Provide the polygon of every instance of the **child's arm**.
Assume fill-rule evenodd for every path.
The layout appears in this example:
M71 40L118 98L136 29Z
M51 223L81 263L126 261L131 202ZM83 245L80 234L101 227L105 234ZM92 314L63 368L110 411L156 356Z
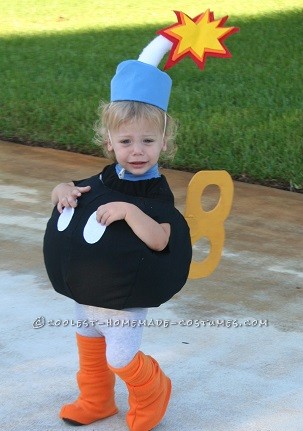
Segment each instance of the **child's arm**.
M64 207L71 207L75 208L77 205L77 199L84 193L88 192L91 188L90 186L82 187L76 187L73 182L68 183L62 183L57 185L52 191L51 198L53 205L57 205L57 208L60 213L62 213Z
M168 243L170 235L170 223L162 223L160 224L147 215L136 206L132 204L124 202L112 202L107 204L102 205L98 208L96 217L98 222L107 226L113 222L119 220L125 220L136 235L150 248L156 251L160 251L164 250Z

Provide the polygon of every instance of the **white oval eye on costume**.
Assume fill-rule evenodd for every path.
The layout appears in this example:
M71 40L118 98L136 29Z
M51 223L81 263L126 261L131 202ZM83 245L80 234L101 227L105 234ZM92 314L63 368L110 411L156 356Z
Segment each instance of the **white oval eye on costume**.
M68 226L69 225L74 213L74 208L70 207L66 207L68 208L64 208L63 211L59 217L57 223L57 229L60 231L64 231Z
M84 238L87 243L92 244L93 244L99 241L103 235L105 231L106 227L97 221L96 216L96 210L89 218L85 226L83 233Z

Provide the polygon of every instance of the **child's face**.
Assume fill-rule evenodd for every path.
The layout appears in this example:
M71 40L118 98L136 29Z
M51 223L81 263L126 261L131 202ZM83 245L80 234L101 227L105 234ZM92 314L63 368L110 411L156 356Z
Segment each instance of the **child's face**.
M163 131L159 130L156 126L152 124L146 119L140 119L140 120L124 123L116 130L110 130L110 140L107 146L108 151L114 151L117 162L129 172L135 175L142 175L157 163L161 152L166 150L166 145L163 139Z

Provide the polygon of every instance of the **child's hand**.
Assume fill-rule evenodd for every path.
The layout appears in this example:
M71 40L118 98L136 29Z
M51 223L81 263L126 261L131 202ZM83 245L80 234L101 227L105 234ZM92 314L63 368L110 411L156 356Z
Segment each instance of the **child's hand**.
M121 220L125 220L126 222L136 235L150 248L156 251L160 251L164 250L168 243L170 237L171 229L169 223L159 223L154 220L143 212L143 211L133 204L125 202L112 202L107 204L99 206L96 213L96 219L103 225L108 226L115 221Z
M107 204L99 206L96 213L96 217L97 221L101 223L103 225L108 226L115 221L120 220L124 220L126 217L128 206L132 205L125 202L112 202Z
M61 183L54 188L52 192L52 203L57 206L58 212L62 213L64 207L71 207L75 208L78 203L78 199L83 193L87 193L91 190L90 186L81 187L77 187L72 183Z

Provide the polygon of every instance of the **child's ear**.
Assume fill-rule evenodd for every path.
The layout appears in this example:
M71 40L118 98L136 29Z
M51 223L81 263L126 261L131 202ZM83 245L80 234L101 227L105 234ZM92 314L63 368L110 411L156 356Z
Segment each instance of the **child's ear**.
M164 151L164 153L167 149L167 142L165 138L163 141L162 151Z
M107 149L109 152L112 151L113 151L113 147L111 141L111 137L108 131L108 135L106 141L105 141Z
M113 151L113 147L110 140L108 139L106 142L107 150L110 151L108 152Z

